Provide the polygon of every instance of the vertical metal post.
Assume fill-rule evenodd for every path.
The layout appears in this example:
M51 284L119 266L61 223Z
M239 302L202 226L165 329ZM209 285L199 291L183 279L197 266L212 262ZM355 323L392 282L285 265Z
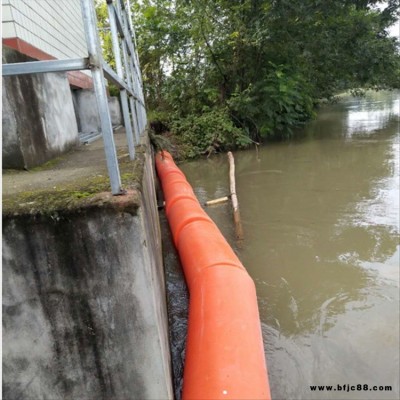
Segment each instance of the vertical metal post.
M131 14L131 9L130 0L127 0L128 15L129 19L129 26L131 31L133 31L133 28Z
M146 111L144 107L143 105L142 110L143 120L144 130L147 125L147 118Z
M124 29L124 37L122 41L123 57L125 70L128 84L136 96L138 96L137 92L134 85L134 78L132 74L132 54L129 58L127 47L127 41L131 39L127 35L125 27L126 25L126 19L123 18L120 1L118 0L116 6L117 13L120 18L120 22ZM139 117L137 107L137 101L130 96L129 98L131 111L133 120L136 142L139 143L140 139L140 130Z
M140 139L139 135L140 129L138 123L138 116L136 108L136 100L131 96L129 97L130 107L131 111L133 120L135 135L136 144L137 143L139 143ZM125 66L127 73L127 77L128 83L132 91L134 92L134 89L132 83L132 79L127 59L125 62ZM124 56L126 55L127 58L126 49L125 47L124 52ZM125 43L122 44L125 45Z
M129 60L130 67L133 87L136 95L142 102L143 101L142 90L139 78L137 59L138 59L135 47L132 42L131 33L128 28L129 35L129 39L132 45L133 51L134 52ZM142 136L144 132L143 115L143 106L137 101L135 101L136 112L138 124L139 135ZM125 27L129 28L128 17L125 12L123 16L124 18Z
M116 23L115 16L114 8L112 4L112 0L107 0L109 20L111 32L113 52L115 60L117 73L121 79L124 79L124 75L122 67L120 50L118 38L118 32ZM135 146L133 137L131 121L129 113L127 93L125 89L120 89L120 96L125 127L128 145L129 154L131 159L133 160L135 156Z
M136 65L138 69L139 80L141 87L142 85L142 79L140 73L140 68L139 59L137 51L137 45L136 36L135 32L133 28L132 15L131 11L130 2L131 1L127 0L128 7L128 11L126 16L128 23L127 28L128 26L128 33L130 34L130 38L134 37L133 38L133 47L135 50L135 54L133 55L135 64Z
M140 104L135 98L134 103L135 111L137 126L137 134L138 140L140 140L139 138L142 133L141 115L140 110ZM138 91L134 68L133 66L133 62L132 58L130 58L128 67L130 71L131 78L132 84L132 88L135 94L140 99L140 95Z
M146 112L145 114L144 103L143 86L140 68L139 59L137 51L137 46L135 33L132 27L131 11L129 6L128 12L124 14L125 21L130 37L131 42L132 35L134 39L132 45L134 52L132 59L134 67L132 65L132 72L136 78L137 82L135 86L136 86L137 90L136 92L143 104L138 104L139 110L140 130L140 134L144 134L144 129L147 123ZM128 5L130 1L128 0Z
M91 72L96 96L100 119L103 138L107 165L110 179L112 195L122 194L121 180L116 150L113 135L112 125L109 110L102 66L103 58L97 34L97 21L94 6L92 0L81 0L81 6L85 33L89 55L90 62L92 67Z

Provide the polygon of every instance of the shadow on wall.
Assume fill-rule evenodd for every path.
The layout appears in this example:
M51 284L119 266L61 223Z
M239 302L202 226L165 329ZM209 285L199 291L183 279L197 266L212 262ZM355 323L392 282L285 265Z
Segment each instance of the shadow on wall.
M25 169L39 165L65 152L78 143L78 130L68 81L65 73L50 73L44 74L26 75L3 77L3 89L2 93L3 111L2 119L3 137L3 168ZM3 63L27 62L35 60L3 45Z
M78 131L81 133L101 132L101 127L100 120L96 103L96 97L93 89L77 89L72 91L73 104L75 111L78 127ZM123 124L122 114L119 99L116 97L108 97L108 102L112 126L115 128Z

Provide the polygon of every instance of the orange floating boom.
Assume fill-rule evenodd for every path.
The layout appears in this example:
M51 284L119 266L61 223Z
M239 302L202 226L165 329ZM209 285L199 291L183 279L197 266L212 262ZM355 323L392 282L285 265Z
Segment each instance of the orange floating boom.
M202 209L183 173L178 169L169 153L163 152L156 155L156 168L162 184L166 205L165 209L175 244L180 256L190 294L188 329L182 396L183 400L194 399L247 399L271 399L261 331L255 288L253 281L217 227Z

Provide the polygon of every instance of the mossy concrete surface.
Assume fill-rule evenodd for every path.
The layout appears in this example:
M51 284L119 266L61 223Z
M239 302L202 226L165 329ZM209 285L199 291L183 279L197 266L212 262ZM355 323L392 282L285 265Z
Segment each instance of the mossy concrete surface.
M111 196L101 140L32 171L7 173L3 175L3 346L3 396L8 400L27 399L94 400L173 399L164 275L161 248L161 237L155 196L153 159L147 142L137 148L136 160L129 161L124 134L115 135L120 160L123 185L128 193L120 196Z
M125 132L121 131L114 135L120 167L123 188L127 190L130 201L126 201L125 196L111 196L110 191L110 185L107 171L103 144L101 139L89 145L83 145L67 154L52 160L41 166L27 171L3 170L3 216L12 215L40 215L58 212L70 212L82 208L101 206L106 207L120 206L124 204L132 209L138 205L137 190L140 190L143 174L143 168L146 148L146 144L137 147L135 160L131 161L128 154Z

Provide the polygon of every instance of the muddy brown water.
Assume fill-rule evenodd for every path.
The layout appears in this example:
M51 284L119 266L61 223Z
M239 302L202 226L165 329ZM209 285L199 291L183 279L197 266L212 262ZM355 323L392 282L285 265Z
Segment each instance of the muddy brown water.
M399 160L400 92L368 93L363 99L344 96L339 103L322 107L316 120L305 126L302 139L283 143L269 144L263 147L235 153L237 189L245 237L242 248L236 247L230 204L210 207L206 210L235 249L256 284L270 382L273 399L399 399L399 276L400 238L399 217ZM172 342L177 398L180 389L187 308L187 295L179 268L168 269L176 260L176 254L166 248ZM229 191L227 155L219 155L206 159L180 165L201 202L227 195ZM310 389L312 385L332 385L331 391ZM391 386L391 390L379 390L379 386Z

